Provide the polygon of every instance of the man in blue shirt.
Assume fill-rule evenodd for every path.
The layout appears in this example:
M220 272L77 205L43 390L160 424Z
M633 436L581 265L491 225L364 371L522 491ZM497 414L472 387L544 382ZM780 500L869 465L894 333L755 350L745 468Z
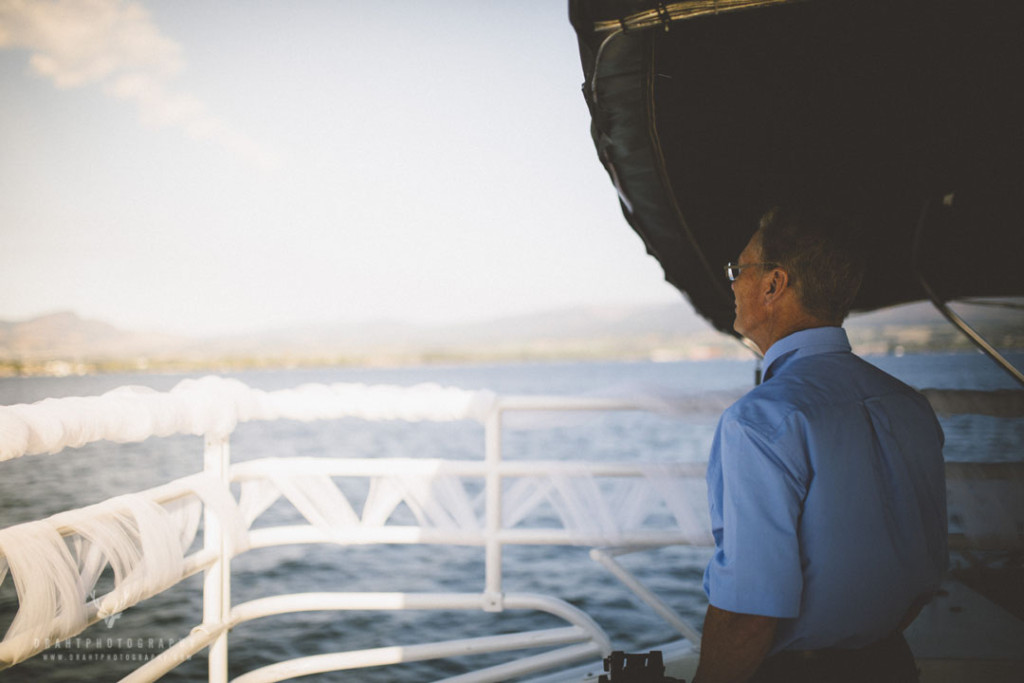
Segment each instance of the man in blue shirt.
M735 264L727 267L736 302L735 329L764 352L764 382L728 409L721 418L709 458L707 481L715 553L704 575L709 602L695 683L731 681L898 682L918 680L913 658L901 633L937 588L947 563L943 434L932 409L922 395L852 354L842 323L858 290L864 269L852 229L827 212L806 209L769 211Z

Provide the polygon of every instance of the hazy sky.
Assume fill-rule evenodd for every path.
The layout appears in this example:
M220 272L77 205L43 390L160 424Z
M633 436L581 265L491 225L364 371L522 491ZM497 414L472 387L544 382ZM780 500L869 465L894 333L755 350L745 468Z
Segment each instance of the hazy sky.
M621 216L615 192L593 149L574 33L562 0L430 2L119 0L0 0L0 319L15 320L66 308L125 327L203 334L250 330L296 323L396 319L426 322L473 320L569 305L679 302L682 313L690 310Z

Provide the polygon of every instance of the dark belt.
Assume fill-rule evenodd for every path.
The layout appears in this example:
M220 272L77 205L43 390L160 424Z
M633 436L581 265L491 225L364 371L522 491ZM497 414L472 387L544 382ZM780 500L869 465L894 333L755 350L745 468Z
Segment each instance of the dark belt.
M752 679L751 683L799 682L804 681L816 683L833 682L837 683L874 682L910 683L918 680L916 665L909 647L901 633L897 632L862 648L853 649L831 648L812 650L792 650L780 652L767 658Z

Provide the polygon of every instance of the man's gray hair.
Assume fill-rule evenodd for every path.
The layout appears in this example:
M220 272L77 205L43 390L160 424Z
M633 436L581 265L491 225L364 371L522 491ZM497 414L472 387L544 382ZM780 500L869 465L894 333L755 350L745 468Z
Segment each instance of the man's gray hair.
M830 324L840 325L848 314L863 278L865 257L865 251L861 234L851 220L827 209L811 206L776 207L765 213L760 222L762 260L777 265L787 272L803 306L809 313Z

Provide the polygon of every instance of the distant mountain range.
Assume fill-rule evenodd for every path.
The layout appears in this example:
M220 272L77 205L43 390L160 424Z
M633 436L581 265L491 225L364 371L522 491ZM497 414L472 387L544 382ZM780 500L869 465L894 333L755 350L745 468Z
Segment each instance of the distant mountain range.
M445 360L574 357L648 356L653 348L670 347L685 339L704 336L716 343L734 347L735 343L713 332L681 302L676 306L577 308L453 325L422 325L394 322L297 326L258 333L198 338L122 330L105 322L83 318L72 312L60 312L23 321L0 321L0 370L6 369L6 374L93 371L91 370L259 366L304 364L403 363Z
M18 322L0 321L0 359L24 359L31 360L70 357L109 357L139 353L152 353L170 349L181 343L182 339L168 335L124 331L102 321L84 319L72 312L59 312Z
M61 374L102 370L230 368L320 364L381 364L560 358L636 358L671 359L733 356L749 357L749 352L733 338L715 332L682 301L675 305L600 307L579 307L456 325L419 325L391 322L300 326L245 335L197 338L122 330L104 322L83 318L72 312L61 312L16 322L0 322L0 372L7 374ZM846 324L856 348L865 353L944 348L966 348L967 344L929 304L912 304L865 315L853 316ZM1024 315L1017 300L1008 302L1018 310L1003 307L961 306L964 316L997 345L1024 349Z

